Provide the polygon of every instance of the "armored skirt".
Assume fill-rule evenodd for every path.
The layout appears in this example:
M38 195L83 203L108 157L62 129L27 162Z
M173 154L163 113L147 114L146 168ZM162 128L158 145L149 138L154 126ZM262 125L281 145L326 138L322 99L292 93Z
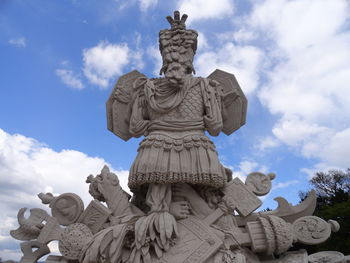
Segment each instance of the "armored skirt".
M183 136L170 136L160 133L153 133L148 136L141 142L138 150L138 154L131 168L129 180L129 186L131 187L148 183L158 183L162 184L171 183L184 183L209 185L215 187L220 187L224 184L225 178L225 171L223 167L220 163L213 142L206 136L202 133L198 132L194 132Z
M182 90L183 94L179 95L180 91L167 95L165 100L161 100L161 95L156 96L157 100L151 95L162 89L158 86L156 90L152 82L146 85L145 92L148 120L144 118L140 111L140 102L136 99L133 110L134 115L131 121L131 127L137 128L141 126L140 130L146 130L146 136L139 146L137 156L131 168L129 176L129 186L133 191L146 184L161 184L184 183L206 185L214 187L222 187L227 179L225 169L219 161L214 143L205 135L205 130L217 136L222 126L220 104L214 90L209 88L206 82L197 78L187 81L187 87Z

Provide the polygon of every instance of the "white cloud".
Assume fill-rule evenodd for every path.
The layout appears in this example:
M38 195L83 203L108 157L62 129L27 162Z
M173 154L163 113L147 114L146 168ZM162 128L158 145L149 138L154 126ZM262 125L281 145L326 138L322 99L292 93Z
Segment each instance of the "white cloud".
M247 161L242 161L239 165L240 171L241 171L245 174L247 175L252 172L256 170L254 169L257 169L258 165L258 163L254 161L249 161L245 160Z
M53 191L54 195L70 192L77 194L84 200L85 208L92 199L88 192L88 186L85 182L86 177L90 174L95 175L99 173L106 162L102 159L97 157L91 157L81 152L73 150L63 150L58 152L39 142L34 139L17 134L11 135L0 129L0 208L1 212L0 219L2 223L0 227L0 241L13 240L9 236L9 230L17 228L16 216L18 210L22 207L35 208L33 207L45 208L36 195L40 192ZM127 184L128 171L116 171L111 168L118 176L122 187L128 191ZM11 250L0 250L0 255L9 258L13 258L19 255L16 251Z
M149 8L156 6L158 2L158 0L139 0L139 2L140 8L142 12L146 12Z
M259 142L256 147L259 151L265 151L267 149L273 148L279 146L280 144L279 140L274 137L270 136L266 136L268 137L261 138Z
M68 60L63 60L60 62L61 66L64 66L65 67L70 65L70 61Z
M188 23L187 24L191 23L196 20L217 19L221 19L225 17L233 15L234 7L233 2L229 0L208 0L204 1L200 0L181 0L178 5L178 9L181 13L185 14L185 13L189 15Z
M285 50L294 53L296 49L303 49L322 42L327 41L340 29L349 14L349 7L346 1L341 0L335 1L301 0L294 1L280 0L267 0L256 5L250 20L256 27L264 31L268 28L268 33L272 34L278 42L278 45Z
M84 89L84 86L82 82L78 76L73 73L73 71L65 69L58 69L56 70L56 74L59 78L60 76L61 81L68 86L74 89L80 90Z
M36 194L47 189L52 189L54 193L74 192L81 196L85 202L91 199L87 191L88 186L85 182L86 177L90 174L98 174L102 168L106 163L103 159L96 157L91 157L81 152L73 150L64 150L57 152L34 139L17 134L11 135L0 129L0 175L1 185L6 185L17 191L30 194ZM127 177L128 171L116 171L123 187L127 186ZM2 199L8 199L15 202L16 196L8 196L0 194ZM23 202L23 200L17 198L18 202Z
M327 147L325 147L320 151L320 155L321 159L325 161L325 163L344 168L348 168L349 167L350 145L350 128L348 128L337 132L332 136L327 144Z
M143 69L144 65L143 54L144 56L144 51L142 47L142 35L138 32L136 32L135 35L135 39L134 43L135 47L131 50L130 51L130 58L131 66L136 68L139 69Z
M216 69L220 69L234 74L239 77L238 80L241 87L246 94L253 92L257 87L259 80L258 70L262 59L262 54L260 50L253 46L245 45L247 46L235 45L229 41L220 48L218 48L213 51L207 51L199 54L195 61L195 68L198 75L207 76Z
M269 168L267 166L263 165L258 165L260 164L255 161L251 160L243 160L237 165L233 165L235 166L229 165L224 163L224 166L232 170L233 174L233 178L237 177L243 181L244 183L247 175L253 172L258 172L267 173Z
M209 47L208 40L204 33L200 31L197 31L198 35L198 46L197 50L200 51L203 49L203 50Z
M350 51L349 47L350 39L350 32L346 24L350 16L349 4L346 0L332 1L300 0L293 1L281 0L265 0L256 4L245 26L268 44L263 47L267 64L272 65L270 71L266 76L267 81L263 87L258 90L258 96L265 107L279 118L271 131L276 139L299 151L302 156L308 158L316 158L319 162L318 167L325 167L340 166L344 168L348 166L345 156L348 152L349 147L350 99Z
M10 249L5 249L1 251L1 257L7 260L19 260L23 255L23 253L22 252L18 250L19 251L15 251ZM19 247L19 244L18 245Z
M19 37L21 38L11 39L9 40L8 43L15 46L22 48L26 47L26 39L23 37Z
M112 44L107 41L101 41L98 45L88 49L83 49L83 63L84 61L83 71L88 80L92 83L102 88L108 88L110 80L118 75L122 74L123 68L129 63L130 57L130 50L127 44Z
M289 181L276 183L273 183L272 188L272 190L274 190L286 188L292 185L298 184L300 182L297 180L293 180Z
M308 142L311 140L324 141L325 137L324 135L328 136L332 135L332 130L328 128L312 123L306 121L298 118L281 119L274 127L272 131L275 136L281 141L286 144L290 146L301 146Z
M158 76L159 76L159 73L162 66L162 58L160 54L160 52L158 48L154 46L149 46L147 49L147 54L151 59L154 65L153 74L153 75Z
M253 32L245 29L243 27L233 34L233 38L236 42L241 43L247 42L251 41L255 39L255 36Z

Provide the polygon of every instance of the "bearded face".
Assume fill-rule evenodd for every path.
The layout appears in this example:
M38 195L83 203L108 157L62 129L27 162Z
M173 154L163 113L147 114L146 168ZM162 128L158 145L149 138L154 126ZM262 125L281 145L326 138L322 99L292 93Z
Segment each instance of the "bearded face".
M165 77L172 86L181 86L184 82L185 77L189 75L187 72L186 66L181 64L177 62L173 62L169 64L165 72Z

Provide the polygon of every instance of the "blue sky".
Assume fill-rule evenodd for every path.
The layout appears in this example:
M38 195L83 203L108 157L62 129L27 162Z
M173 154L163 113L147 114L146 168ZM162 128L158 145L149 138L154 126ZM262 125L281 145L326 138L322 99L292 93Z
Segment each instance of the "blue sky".
M160 57L158 49L158 31L169 27L165 17L177 9L188 14L187 27L199 31L199 45L195 61L197 76L207 76L217 68L234 73L248 99L247 124L231 136L221 135L214 139L222 162L233 170L234 174L242 178L252 171L273 172L277 174L271 193L264 200L264 207L275 208L274 197L283 196L291 203L298 203L298 191L310 188L307 182L315 171L349 167L350 145L350 54L349 5L346 0L323 1L319 0L262 0L258 1L200 0L175 1L137 0L128 1L68 0L53 1L35 0L28 1L2 0L0 4L0 178L0 257L19 259L19 245L8 236L9 229L16 228L16 214L20 207L42 207L36 193L50 191L54 193L74 192L83 197L86 206L89 201L85 179L89 174L96 174L106 162L118 174L122 184L126 185L128 170L135 156L139 138L124 142L106 129L105 103L116 80L123 74L135 69L150 77L156 77L160 68Z

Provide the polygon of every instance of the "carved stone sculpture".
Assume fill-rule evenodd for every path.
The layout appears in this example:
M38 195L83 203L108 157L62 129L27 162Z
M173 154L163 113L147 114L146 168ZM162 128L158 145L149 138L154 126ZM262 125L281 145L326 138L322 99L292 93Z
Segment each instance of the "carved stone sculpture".
M79 196L68 192L55 197L50 193L38 195L42 202L51 208L51 215L39 208L31 209L29 218L25 218L23 207L18 214L19 228L10 232L14 238L25 241L21 246L25 255L20 262L35 262L41 256L48 253L47 243L57 239L62 256L49 256L46 262L115 263L189 263L306 262L340 262L346 258L335 252L325 252L308 256L305 250L288 252L293 243L316 244L323 242L340 226L334 221L327 222L312 215L316 204L316 196L313 191L300 205L293 206L281 197L276 198L278 209L267 212L253 212L263 204L258 197L269 193L275 174L250 173L244 183L220 163L215 146L206 133L216 137L220 132L229 135L244 125L247 111L247 101L234 75L217 69L206 78L194 77L193 59L197 48L197 31L186 29L186 15L181 16L177 10L172 17L167 17L172 28L159 31L159 46L163 61L160 74L165 74L163 78L149 78L135 70L120 77L107 102L107 125L109 130L126 141L132 137L145 136L140 143L136 157L130 169L128 185L133 193L132 197L120 187L118 177L105 166L97 176L89 175L86 180L89 185L89 192L93 199L86 208ZM32 253L32 247L39 249Z

